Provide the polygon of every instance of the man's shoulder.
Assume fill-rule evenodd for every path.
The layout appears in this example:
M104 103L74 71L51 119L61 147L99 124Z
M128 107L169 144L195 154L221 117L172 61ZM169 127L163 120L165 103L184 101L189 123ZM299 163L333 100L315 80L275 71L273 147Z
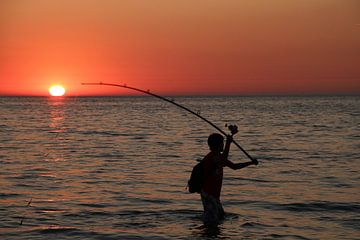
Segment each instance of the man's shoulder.
M214 157L214 153L213 152L209 152L209 153L205 155L202 161L208 161L213 159Z
M207 164L217 164L221 159L221 155L219 155L213 152L209 152L203 159L202 161L206 163Z

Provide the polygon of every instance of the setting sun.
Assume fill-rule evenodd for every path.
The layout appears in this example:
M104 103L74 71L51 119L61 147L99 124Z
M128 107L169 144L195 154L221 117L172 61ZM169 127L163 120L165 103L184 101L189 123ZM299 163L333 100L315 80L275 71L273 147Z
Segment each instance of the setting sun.
M59 85L54 85L56 86L52 86L49 88L49 92L51 96L63 96L65 94L65 90L64 87L63 87Z

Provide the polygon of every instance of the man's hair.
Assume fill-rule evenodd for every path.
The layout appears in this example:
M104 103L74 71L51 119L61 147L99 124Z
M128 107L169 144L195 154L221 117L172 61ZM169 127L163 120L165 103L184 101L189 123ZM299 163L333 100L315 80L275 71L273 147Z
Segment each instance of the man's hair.
M208 138L208 143L210 150L214 150L218 149L221 145L222 143L223 145L224 138L221 134L215 133L211 134Z

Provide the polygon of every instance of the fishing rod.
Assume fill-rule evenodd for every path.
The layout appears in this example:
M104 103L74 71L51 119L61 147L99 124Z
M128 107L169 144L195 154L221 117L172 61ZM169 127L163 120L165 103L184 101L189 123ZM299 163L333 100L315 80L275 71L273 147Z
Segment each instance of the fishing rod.
M129 89L149 95L167 102L172 104L196 116L204 121L213 127L221 133L226 136L228 134L225 132L220 128L204 117L190 109L184 106L179 104L172 100L159 95L153 93L148 90L146 91L138 88L127 86L126 84L120 85L122 84L117 84L98 82L100 83L80 83L83 85L100 85L111 86ZM257 165L258 163L257 159L256 159L251 156L234 140L231 141L247 156L247 157ZM237 132L237 128L236 126L230 125L229 129L232 133L235 127Z

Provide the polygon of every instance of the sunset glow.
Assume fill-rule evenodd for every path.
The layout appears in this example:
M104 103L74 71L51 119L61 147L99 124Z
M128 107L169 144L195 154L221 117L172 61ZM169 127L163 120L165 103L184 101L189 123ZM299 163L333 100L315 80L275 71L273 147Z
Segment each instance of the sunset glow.
M49 94L52 96L63 96L65 93L65 91L64 87L63 87L59 85L54 85L56 86L51 86L49 89Z
M313 94L360 94L360 23L359 4L357 0L342 1L336 0L292 1L287 0L265 1L246 0L242 1L195 1L169 0L149 1L102 1L98 0L50 1L40 0L12 1L0 2L0 95L47 95L47 86L54 84L48 79L60 79L67 89L66 96L132 94L128 91L113 88L81 86L81 81L96 82L103 81L149 89L159 94L182 95Z

